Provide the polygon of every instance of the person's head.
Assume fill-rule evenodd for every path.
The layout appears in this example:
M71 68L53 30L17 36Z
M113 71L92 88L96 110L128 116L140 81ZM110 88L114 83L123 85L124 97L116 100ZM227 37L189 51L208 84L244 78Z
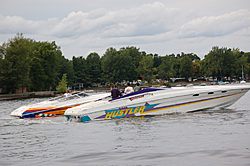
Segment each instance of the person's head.
M136 85L139 86L140 85L138 81Z
M71 93L71 90L67 91L70 93Z
M66 93L68 93L68 90L66 90Z
M130 86L130 83L127 83L127 86Z
M114 88L117 88L117 85L115 83Z

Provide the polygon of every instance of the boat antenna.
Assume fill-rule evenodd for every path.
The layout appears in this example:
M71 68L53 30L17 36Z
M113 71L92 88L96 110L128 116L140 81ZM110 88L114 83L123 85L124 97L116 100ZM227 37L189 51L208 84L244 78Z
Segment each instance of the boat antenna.
M242 66L242 79L244 82L244 76L243 65Z

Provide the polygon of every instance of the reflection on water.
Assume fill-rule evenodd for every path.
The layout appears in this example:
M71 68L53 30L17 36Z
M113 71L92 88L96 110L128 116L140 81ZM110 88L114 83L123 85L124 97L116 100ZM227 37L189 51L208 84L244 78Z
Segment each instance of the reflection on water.
M200 112L139 118L127 118L86 123L74 122L68 122L65 117L26 119L19 119L9 116L10 112L22 105L36 103L45 99L31 99L0 101L0 131L1 135L0 140L1 156L0 165L193 165L250 165L250 101L249 103L250 92L229 108L212 109Z

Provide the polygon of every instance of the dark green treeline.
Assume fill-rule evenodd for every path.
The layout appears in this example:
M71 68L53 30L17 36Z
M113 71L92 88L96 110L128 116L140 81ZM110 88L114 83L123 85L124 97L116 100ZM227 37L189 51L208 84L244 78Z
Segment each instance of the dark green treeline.
M245 76L250 74L250 53L245 53L236 48L236 49L213 47L211 51L201 60L196 54L192 53L184 54L185 53L160 56L157 54L148 54L133 46L120 48L120 51L113 48L108 48L102 57L96 53L90 53L85 60L83 56L77 57L74 56L72 60L68 60L63 56L59 46L54 42L38 42L28 38L24 38L22 34L18 34L0 47L0 86L5 87L4 90L6 93L13 92L21 86L26 86L28 90L33 91L47 90L54 89L58 86L63 74L66 74L68 86L73 86L80 83L85 86L90 86L94 83L113 83L122 82L123 80L130 81L141 79L149 81L156 78L167 80L173 77L193 78L204 77L224 78L241 77L241 70L243 64Z

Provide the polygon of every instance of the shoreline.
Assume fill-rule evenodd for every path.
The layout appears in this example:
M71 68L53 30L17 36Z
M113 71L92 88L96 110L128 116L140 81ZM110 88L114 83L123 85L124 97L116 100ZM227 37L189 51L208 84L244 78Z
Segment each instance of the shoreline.
M0 101L3 100L22 99L29 98L34 98L49 97L53 97L60 96L63 94L58 94L54 91L48 91L46 92L30 92L24 93L10 94L6 94L0 95ZM111 91L106 89L104 91L104 89L102 90L85 90L86 93L94 93L105 92L107 93Z
M30 98L48 97L53 97L58 96L61 94L57 94L53 91L49 92L31 92L16 94L8 94L0 95L0 101L3 100L19 99Z

